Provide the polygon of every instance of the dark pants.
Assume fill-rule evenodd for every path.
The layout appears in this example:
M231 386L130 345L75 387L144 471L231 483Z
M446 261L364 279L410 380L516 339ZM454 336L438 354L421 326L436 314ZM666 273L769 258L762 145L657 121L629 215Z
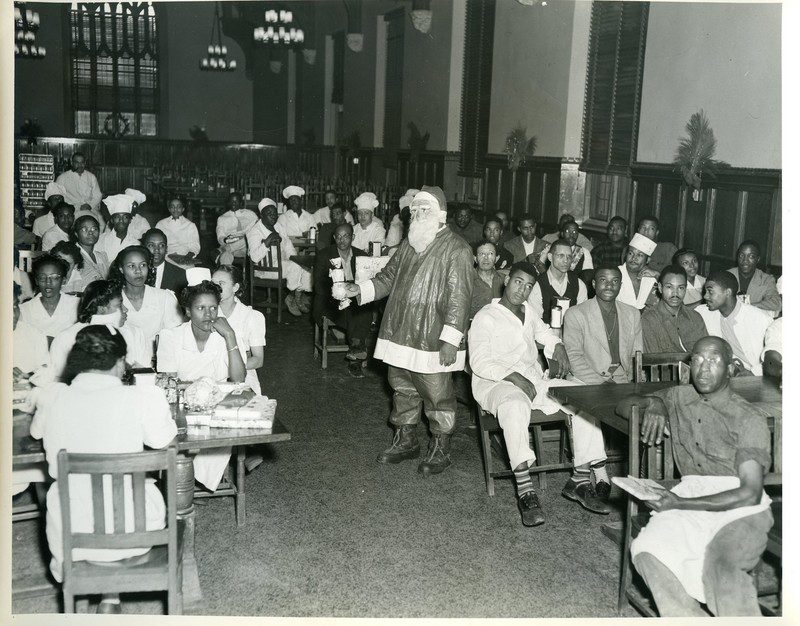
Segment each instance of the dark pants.
M365 346L370 331L373 311L372 307L366 306L365 307L357 306L353 302L350 306L342 310L334 307L329 307L325 312L325 316L335 325L345 329L348 342L351 347L355 345Z
M726 617L741 616L761 616L755 584L749 572L755 568L767 545L767 534L773 523L772 512L768 510L733 521L720 529L706 548L702 577L707 606L713 615ZM687 593L674 573L649 552L642 552L634 559L634 565L645 580L652 594L661 617L698 617L707 615L698 602Z
M413 372L390 365L388 369L388 381L394 391L392 411L390 415L390 422L395 426L419 424L423 405L430 424L431 434L449 434L454 430L457 401L455 396L451 372L427 374Z

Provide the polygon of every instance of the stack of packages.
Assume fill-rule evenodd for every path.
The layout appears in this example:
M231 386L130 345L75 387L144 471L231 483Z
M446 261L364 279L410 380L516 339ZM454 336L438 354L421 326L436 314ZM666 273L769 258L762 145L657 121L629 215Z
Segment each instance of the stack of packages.
M268 429L272 427L278 401L257 395L248 387L242 384L232 385L223 383L217 385L221 392L228 392L220 401L213 404L208 404L204 407L195 407L189 406L186 415L187 426L195 428L229 428Z

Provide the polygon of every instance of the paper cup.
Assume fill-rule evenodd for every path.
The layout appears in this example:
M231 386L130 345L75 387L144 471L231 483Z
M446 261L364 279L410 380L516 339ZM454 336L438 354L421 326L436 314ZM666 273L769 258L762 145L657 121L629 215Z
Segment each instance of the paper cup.
M344 282L335 282L332 286L332 297L338 300L343 300L347 298L346 290Z

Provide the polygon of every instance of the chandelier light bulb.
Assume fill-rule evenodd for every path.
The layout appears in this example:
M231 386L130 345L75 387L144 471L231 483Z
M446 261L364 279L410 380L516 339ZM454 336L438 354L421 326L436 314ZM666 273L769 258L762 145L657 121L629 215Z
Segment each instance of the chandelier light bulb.
M40 23L40 18L38 12L33 12L32 19L31 21L33 25L38 26Z
M27 56L29 55L29 51L27 45L24 45L24 43L21 47L21 52L22 56Z
M209 59L207 58L203 58L201 61L201 67L204 68L208 68L209 66Z
M208 48L208 54L210 55L214 54L214 47L213 45L209 45Z
M265 21L268 23L272 23L277 22L278 18L278 13L274 10L267 10L265 13Z
M273 43L274 43L276 44L280 42L280 38L278 34L276 33L275 33L272 39Z
M215 54L219 56L220 55L222 54L221 46L217 45L215 47Z
M19 7L15 6L14 9L14 15L15 21L21 21L22 17L21 11Z
M30 53L32 57L37 57L38 55L38 50L36 46L31 46L30 49Z
M300 43L304 42L304 32L301 28L297 30L297 35L296 39L298 43Z
M19 55L20 53L20 49L18 45L16 44L15 43L14 49L15 55Z
M33 12L30 10L26 10L25 13L25 17L27 22L32 22L33 16Z
M270 25L266 30L266 38L269 39L273 39L273 38L275 34L274 28Z
M286 29L282 26L281 25L278 29L278 34L279 38L283 39L286 33Z
M46 48L42 46L39 46L38 50L40 58L46 56Z
M28 41L32 42L35 40L35 36L33 32L29 31L25 33L25 39Z
M211 58L209 62L210 67L215 69L219 66L218 65L217 59L213 58Z
M226 62L223 58L218 61L218 65L220 69L226 69Z
M231 70L235 70L237 66L237 64L236 60L231 60L228 65L228 69Z
M291 23L293 20L293 13L287 9L285 17L285 22L287 23Z
M223 56L227 55L227 47L224 45L222 45L221 48L221 53Z

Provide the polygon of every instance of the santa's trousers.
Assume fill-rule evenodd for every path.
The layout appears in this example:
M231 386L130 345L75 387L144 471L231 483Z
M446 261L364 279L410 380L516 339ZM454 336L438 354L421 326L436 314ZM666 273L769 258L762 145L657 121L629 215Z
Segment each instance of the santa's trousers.
M390 415L390 421L394 426L413 425L419 423L423 406L430 423L431 434L449 434L454 430L457 404L451 372L423 374L389 365L388 370L388 382L394 390L392 411Z

